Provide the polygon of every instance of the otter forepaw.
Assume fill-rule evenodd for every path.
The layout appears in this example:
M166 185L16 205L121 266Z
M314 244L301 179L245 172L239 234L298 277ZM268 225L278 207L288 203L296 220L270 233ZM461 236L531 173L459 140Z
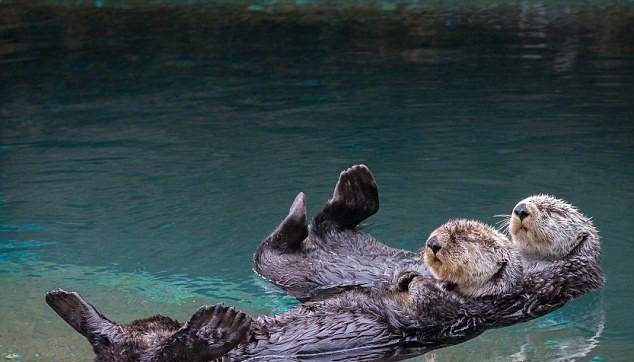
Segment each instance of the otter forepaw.
M409 291L409 286L411 282L415 277L420 276L419 272L413 271L404 271L397 276L396 280L391 287L392 291L399 292L405 292Z

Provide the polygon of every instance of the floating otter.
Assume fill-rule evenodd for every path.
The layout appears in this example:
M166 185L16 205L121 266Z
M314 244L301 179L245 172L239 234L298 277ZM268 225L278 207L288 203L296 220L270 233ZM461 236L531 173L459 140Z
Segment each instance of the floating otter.
M254 254L254 270L258 273L301 301L324 298L348 289L370 287L385 287L401 273L413 271L424 276L430 276L430 271L422 262L420 254L386 246L369 235L355 229L358 224L378 211L378 193L375 180L368 168L363 165L356 165L342 172L336 185L333 195L324 208L313 219L309 228L306 224L306 216L303 193L297 196L288 216L273 233L262 241ZM539 195L525 199L517 205L507 221L513 242L527 265L566 257L571 248L588 235L593 236L597 242L597 249L588 252L599 255L598 237L590 219L566 202L547 195Z
M414 353L410 348L415 347L416 355L448 343L441 330L454 319L448 309L455 305L455 293L446 292L435 280L414 281L417 275L403 275L392 289L375 289L351 290L328 299L301 305L281 314L261 317L250 322L249 332L245 335L244 329L231 333L232 339L218 337L210 323L190 322L182 326L168 317L158 316L121 326L109 321L75 293L56 291L47 294L47 301L64 320L89 339L97 355L97 361L146 361L189 360L194 353L218 357L220 351L217 347L221 340L224 347L234 345L237 338L241 342L222 357L230 360L263 359L285 356L301 358L329 360L333 358L370 359L398 358ZM448 263L452 260L455 270L477 278L450 278L444 281L456 285L455 290L470 295L485 296L511 292L521 278L521 264L506 239L499 237L493 229L476 222L459 220L450 222L435 232L437 237L430 237L445 247L433 257ZM482 268L483 264L472 262L480 257L496 265L511 265L507 268ZM235 317L234 328L243 327L244 317ZM481 328L473 328L468 336L475 336L481 332ZM210 341L207 346L199 342L205 335ZM222 307L202 307L201 310L215 310ZM469 236L475 233L483 237L474 239ZM226 328L228 323L218 325L218 329ZM452 241L445 241L440 234L447 237ZM449 339L453 342L456 337L450 334ZM184 351L182 357L174 351ZM191 321L201 320L195 315ZM188 338L175 338L181 334ZM474 254L464 258L463 254Z
M402 272L391 289L365 288L349 290L321 301L307 303L277 315L260 317L252 321L248 332L236 347L221 357L228 360L308 359L312 360L355 359L401 359L419 355L436 348L461 342L476 336L488 328L500 327L534 318L555 310L570 300L600 286L603 280L599 265L599 238L593 228L564 258L541 263L522 272L522 262L508 241L493 229L473 221L457 220L448 223L433 232L427 242L425 254L430 269L440 280L423 277L415 272ZM68 323L73 321L60 313Z
M208 361L218 358L236 346L246 334L251 324L251 318L232 308L219 305L213 307L203 306L184 325L171 318L159 315L136 321L126 325L121 325L109 320L78 294L61 290L56 290L46 293L46 303L74 329L88 339L96 355L96 362L130 362L134 361L149 362L188 361Z

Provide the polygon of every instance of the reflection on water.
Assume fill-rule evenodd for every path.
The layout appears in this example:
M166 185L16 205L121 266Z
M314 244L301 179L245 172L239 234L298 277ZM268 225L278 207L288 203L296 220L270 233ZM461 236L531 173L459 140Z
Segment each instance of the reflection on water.
M257 244L284 215L296 191L307 192L309 211L316 211L328 197L340 169L364 161L376 172L383 207L365 229L392 246L417 250L432 229L451 217L472 217L491 223L529 193L548 192L569 200L593 217L603 237L607 287L536 321L492 331L466 343L433 352L417 360L620 360L633 352L629 303L634 296L629 264L634 252L628 232L634 213L634 130L632 98L634 91L634 7L628 2L543 1L455 3L384 2L353 4L255 2L231 4L109 6L112 2L59 5L0 3L0 286L3 292L0 301L0 358L16 353L24 360L86 360L91 355L87 344L44 305L42 295L55 286L78 290L112 317L123 321L158 312L184 319L200 304L225 300L255 314L284 310L295 303L251 272L251 256Z

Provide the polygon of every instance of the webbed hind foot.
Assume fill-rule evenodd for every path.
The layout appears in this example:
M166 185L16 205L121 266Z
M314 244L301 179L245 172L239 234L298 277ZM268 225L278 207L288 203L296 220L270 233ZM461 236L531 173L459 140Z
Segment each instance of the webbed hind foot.
M333 193L332 197L321 212L316 215L314 221L316 225L329 222L341 228L354 228L364 220L376 213L379 208L379 202L377 185L373 175L367 166L363 165L355 165L341 172Z
M296 197L293 202L286 217L270 236L265 239L262 245L266 244L275 249L283 248L290 249L295 249L299 247L301 243L308 235L308 230L306 214L305 195L302 191Z
M172 336L170 340L161 351L159 361L187 360L200 362L213 360L224 355L244 340L253 320L244 313L220 304L212 306L204 306L198 309L187 323Z

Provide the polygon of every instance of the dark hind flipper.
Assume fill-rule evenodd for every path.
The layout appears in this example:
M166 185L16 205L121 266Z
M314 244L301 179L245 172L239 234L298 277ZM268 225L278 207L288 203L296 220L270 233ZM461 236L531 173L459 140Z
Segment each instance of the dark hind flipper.
M77 292L68 292L60 289L47 292L45 299L47 304L65 321L78 332L88 339L92 346L97 350L101 347L109 345L117 338L120 332L120 327L115 323L109 320L105 317L93 306L87 302Z
M261 246L267 246L274 249L297 249L308 234L308 230L306 214L305 195L302 191L295 198L293 203L289 210L289 213L281 223L261 244Z
M226 307L220 303L214 306L203 306L192 316L190 320L169 339L159 353L159 361L174 361L178 360L197 361L211 361L224 355L244 340L253 321L249 316L231 307Z
M341 173L334 190L332 198L328 201L325 207L315 217L313 221L316 231L332 225L344 229L354 228L364 220L376 213L379 208L378 190L374 177L368 167L364 165L355 165Z

